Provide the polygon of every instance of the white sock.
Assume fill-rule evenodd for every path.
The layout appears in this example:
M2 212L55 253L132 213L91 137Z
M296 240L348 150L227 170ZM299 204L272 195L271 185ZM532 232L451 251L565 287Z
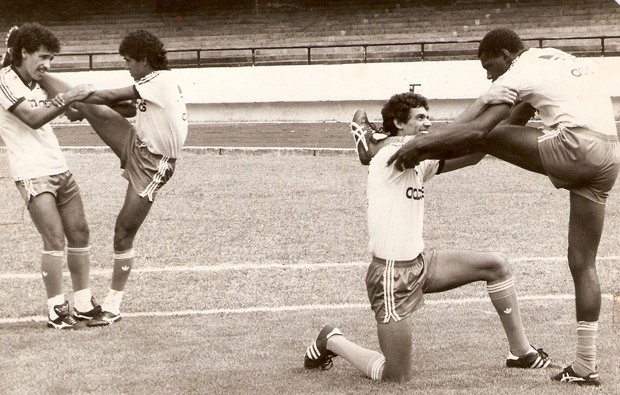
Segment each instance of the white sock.
M80 312L88 312L94 308L91 301L92 295L90 288L87 288L74 292L73 296L74 298L74 308Z
M116 315L120 314L120 306L123 297L124 291L116 291L111 289L105 299L102 305L102 311L106 311Z

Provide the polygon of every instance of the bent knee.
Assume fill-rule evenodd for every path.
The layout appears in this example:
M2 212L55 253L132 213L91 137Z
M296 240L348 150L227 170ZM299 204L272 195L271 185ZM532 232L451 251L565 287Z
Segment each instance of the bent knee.
M512 270L509 258L506 254L499 252L490 253L488 265L491 272L493 274L492 279L495 280L505 278L512 275Z

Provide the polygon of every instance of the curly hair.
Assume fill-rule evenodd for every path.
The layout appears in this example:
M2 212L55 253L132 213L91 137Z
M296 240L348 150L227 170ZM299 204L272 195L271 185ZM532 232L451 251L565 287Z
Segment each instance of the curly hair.
M121 42L119 48L119 55L126 56L137 61L146 60L154 70L168 70L168 65L167 52L164 48L164 46L160 39L151 33L145 30L136 30L126 35Z
M524 45L521 39L517 33L509 29L503 28L498 28L493 30L492 30L486 34L480 43L478 51L478 55L479 59L485 53L492 56L496 56L500 53L502 49L506 49L511 53L516 53L524 49Z
M394 122L395 120L401 123L407 123L410 119L410 110L413 108L417 108L424 107L428 112L429 108L427 99L423 96L412 92L405 92L407 93L396 94L391 97L388 102L384 104L381 112L383 120L383 130L391 136L397 135L398 129Z
M30 54L34 53L42 48L42 47L55 54L60 52L60 43L56 36L47 28L37 23L24 23L18 30L12 46L11 47L11 61L13 65L20 66L23 60L22 51L23 50ZM12 37L8 37L7 42L13 39Z

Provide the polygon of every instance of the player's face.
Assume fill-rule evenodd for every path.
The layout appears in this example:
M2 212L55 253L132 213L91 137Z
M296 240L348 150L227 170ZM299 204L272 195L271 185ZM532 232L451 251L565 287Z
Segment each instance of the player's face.
M18 69L22 78L27 79L29 83L31 80L39 81L43 76L43 75L51 70L51 62L54 58L55 54L43 46L41 46L38 50L32 53L28 53L26 50L22 50L22 62Z
M487 79L494 81L506 72L510 67L511 63L511 59L504 54L493 56L487 53L483 53L480 57L480 61L482 66L487 72Z
M423 107L419 107L415 108L410 108L410 119L405 123L397 123L396 125L400 130L399 135L406 136L411 135L426 134L432 125L431 120L430 122L428 111Z
M146 61L138 61L127 56L123 56L126 65L130 74L135 81L139 80L146 76L150 71L145 66Z

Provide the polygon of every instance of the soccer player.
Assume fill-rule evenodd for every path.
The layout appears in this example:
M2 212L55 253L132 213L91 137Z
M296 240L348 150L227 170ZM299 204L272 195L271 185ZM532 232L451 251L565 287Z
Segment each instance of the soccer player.
M366 276L367 293L376 318L379 343L382 353L366 349L351 342L336 328L330 324L324 326L306 352L304 364L307 369L331 368L333 356L340 355L371 379L398 382L405 382L412 378L414 363L412 359L412 313L424 305L424 294L446 291L476 281L485 281L487 290L508 338L509 351L506 363L508 367L532 369L547 368L551 362L544 350L532 347L524 331L512 273L508 258L503 253L460 250L425 250L422 235L425 196L424 183L437 174L476 164L483 158L484 154L478 153L451 160L426 160L402 172L386 162L403 145L403 141L395 141L382 147L370 162L367 187L369 244L373 257ZM383 124L387 136L396 136L405 141L414 140L427 133L430 126L427 101L423 96L409 92L392 96L382 109Z
M467 110L475 115L472 121L451 125L442 131L424 136L406 144L388 160L399 169L412 168L425 159L452 156L463 148L467 153L473 148L492 155L530 171L548 176L555 187L567 189L570 193L570 207L568 237L568 262L575 289L576 315L576 353L573 363L551 379L562 382L583 385L600 386L596 357L596 342L601 304L601 292L596 265L596 258L604 223L606 200L616 180L620 167L620 150L611 101L602 69L590 59L578 58L554 48L525 48L519 36L509 29L495 29L486 34L479 46L478 56L494 86L502 86L515 91L520 102L512 108L506 105L482 106L477 102ZM522 126L537 111L544 125L544 130ZM508 116L508 125L495 126Z
M69 169L49 122L62 114L73 101L84 97L88 92L83 86L65 93L66 106L59 108L51 105L46 94L37 82L50 70L53 58L60 50L59 42L53 33L39 24L27 23L11 31L11 65L0 69L0 134L6 145L11 175L27 207L33 222L43 241L40 268L47 296L48 314L48 327L60 329L74 329L82 326L78 321L91 319L101 311L90 293L90 259L89 230L78 185ZM74 294L74 309L73 314L63 290L63 268L66 248L67 265L70 272Z
M160 188L172 177L176 162L186 138L188 126L187 112L181 90L168 67L168 62L163 43L149 31L137 30L126 35L120 44L119 53L125 60L129 72L135 81L132 86L103 90L95 90L79 103L72 106L85 117L104 142L108 144L120 159L123 175L128 181L124 204L117 218L114 233L114 263L110 290L103 303L101 313L88 322L88 326L106 326L121 319L120 307L127 281L135 261L134 239L138 230L144 221ZM127 100L135 101L136 122L134 126L118 112L107 106L93 104L113 105ZM51 90L58 92L66 91L66 84L50 77L46 82ZM55 99L55 105L66 105L63 99L64 95L60 92Z

